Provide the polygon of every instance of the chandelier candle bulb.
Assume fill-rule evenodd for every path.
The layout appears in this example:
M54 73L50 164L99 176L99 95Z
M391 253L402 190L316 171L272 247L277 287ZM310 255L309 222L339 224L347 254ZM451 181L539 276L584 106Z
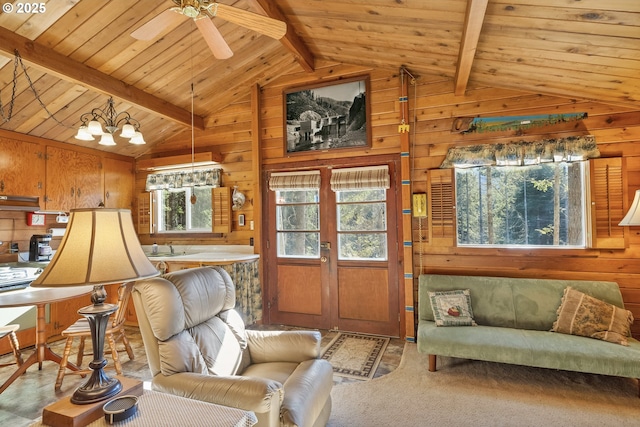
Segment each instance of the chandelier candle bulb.
M93 120L88 123L87 128L88 132L92 135L96 136L103 135L103 132L101 124L97 121Z
M120 135L121 137L126 138L133 138L136 133L135 129L133 125L126 123L128 124L123 125L122 131Z

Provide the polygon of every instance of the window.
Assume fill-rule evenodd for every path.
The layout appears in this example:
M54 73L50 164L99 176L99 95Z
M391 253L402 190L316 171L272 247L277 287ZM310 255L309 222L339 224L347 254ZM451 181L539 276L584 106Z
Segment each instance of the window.
M343 260L372 260L387 261L387 237L386 190L382 188L360 190L336 191L338 246L338 259Z
M182 232L206 232L210 233L212 229L212 192L210 187L184 187L182 188L154 190L157 224L157 232L161 233ZM192 195L196 195L196 203L192 205L191 200Z
M320 258L320 225L319 202L319 189L289 189L287 190L276 190L276 228L278 257L315 258Z
M459 245L481 246L536 247L586 247L586 202L588 175L588 162L543 163L538 165L512 167L508 166L498 167L489 166L463 169L456 168L455 175L457 227L457 240Z

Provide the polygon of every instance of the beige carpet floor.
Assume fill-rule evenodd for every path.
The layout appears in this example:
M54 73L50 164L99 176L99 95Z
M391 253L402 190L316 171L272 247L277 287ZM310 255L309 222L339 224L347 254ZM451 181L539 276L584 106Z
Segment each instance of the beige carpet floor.
M406 343L400 367L387 375L369 381L337 385L332 390L333 406L329 427L434 426L640 426L640 403L637 380L621 378L450 358L438 358L438 372L427 372L428 357L417 352L416 344Z

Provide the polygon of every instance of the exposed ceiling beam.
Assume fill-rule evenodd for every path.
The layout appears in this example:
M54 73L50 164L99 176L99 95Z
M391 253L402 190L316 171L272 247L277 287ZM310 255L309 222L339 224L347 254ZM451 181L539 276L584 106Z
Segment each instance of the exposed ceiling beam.
M141 108L183 125L191 127L191 112L183 109L164 100L154 96L79 62L74 61L56 52L52 49L0 27L0 53L4 53L9 57L13 58L17 49L21 58L48 73L56 76L64 80L79 84L105 94L125 100ZM194 127L204 130L204 119L199 116L194 116Z
M289 23L284 15L273 1L269 0L250 0L253 8L270 17L281 21L287 23L287 31L284 37L280 41L292 54L301 67L307 72L311 72L315 71L315 58L301 38L293 31L293 26Z
M468 0L467 8L460 49L459 53L455 79L455 95L464 95L467 86L479 39L487 7L488 0Z

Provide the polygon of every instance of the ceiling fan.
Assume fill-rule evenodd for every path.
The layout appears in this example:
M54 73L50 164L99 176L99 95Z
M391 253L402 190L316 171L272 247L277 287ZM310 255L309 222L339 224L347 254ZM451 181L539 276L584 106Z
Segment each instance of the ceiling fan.
M217 17L276 39L280 39L286 34L286 23L275 19L231 6L208 0L172 0L176 7L171 7L158 15L132 32L131 36L139 40L152 40L166 28L184 16L193 19L215 57L219 59L225 59L231 57L233 53L221 34L210 18Z

